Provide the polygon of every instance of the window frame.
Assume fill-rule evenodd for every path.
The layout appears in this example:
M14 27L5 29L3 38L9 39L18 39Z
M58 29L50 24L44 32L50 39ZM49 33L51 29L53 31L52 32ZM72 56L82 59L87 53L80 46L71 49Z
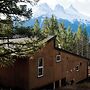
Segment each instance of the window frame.
M61 55L60 54L58 55L56 55L56 60L57 64L59 62L61 62ZM59 56L60 59L58 61L57 58Z
M38 77L40 77L44 76L44 58L40 57L39 59L38 57ZM43 65L39 66L39 63L42 58L42 64ZM39 75L39 70L42 69L42 73L43 74Z
M78 64L75 68L76 72L77 71L81 70L79 68L79 66Z

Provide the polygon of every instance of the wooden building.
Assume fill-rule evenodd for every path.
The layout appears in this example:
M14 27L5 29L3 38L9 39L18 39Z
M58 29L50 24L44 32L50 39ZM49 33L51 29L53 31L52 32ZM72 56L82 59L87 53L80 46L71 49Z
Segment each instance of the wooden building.
M80 56L66 51L55 47L55 37L51 36L44 40L44 42L46 42L45 46L40 49L33 54L28 57L19 58L19 56L14 64L14 66L11 66L7 68L1 68L0 71L0 84L5 86L8 87L16 87L21 89L22 90L29 90L39 88L47 85L52 83L53 84L53 88L60 86L62 86L66 84L66 83L71 84L76 83L82 80L87 78L88 76L88 59L85 58Z

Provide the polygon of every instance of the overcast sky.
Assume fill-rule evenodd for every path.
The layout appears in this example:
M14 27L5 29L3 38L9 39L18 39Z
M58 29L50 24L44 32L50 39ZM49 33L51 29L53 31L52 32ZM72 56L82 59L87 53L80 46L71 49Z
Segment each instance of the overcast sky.
M90 0L41 0L38 2L38 6L39 5L43 3L47 3L52 10L54 9L57 4L59 4L65 8L63 9L66 9L71 5L80 13L84 15L89 17L90 19ZM29 3L28 5L27 3L28 7L32 7ZM2 17L2 15L0 15L0 17L4 18L6 17Z
M43 3L47 3L53 10L54 8L57 4L58 4L62 5L65 9L69 7L71 5L77 10L79 10L77 11L85 15L90 17L90 0L40 0L39 3L39 4Z

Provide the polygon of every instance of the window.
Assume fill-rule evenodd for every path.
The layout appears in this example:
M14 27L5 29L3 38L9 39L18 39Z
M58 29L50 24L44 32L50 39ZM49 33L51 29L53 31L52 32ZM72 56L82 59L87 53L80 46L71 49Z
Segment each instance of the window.
M60 62L61 60L61 55L56 55L56 62Z
M43 58L39 58L38 61L38 77L42 77L44 73L44 59Z
M76 71L79 71L79 65L76 66Z

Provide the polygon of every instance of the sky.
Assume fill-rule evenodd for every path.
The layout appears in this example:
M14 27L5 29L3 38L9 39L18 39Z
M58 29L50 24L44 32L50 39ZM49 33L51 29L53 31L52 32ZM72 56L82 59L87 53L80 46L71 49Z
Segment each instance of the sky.
M39 3L39 4L43 3L47 3L50 7L52 9L54 9L57 4L59 4L63 6L64 8L65 9L69 7L71 5L79 12L84 15L90 17L90 0L40 0Z
M43 3L47 3L49 7L53 10L57 4L59 4L65 8L63 9L66 9L71 5L80 13L88 17L90 17L90 0L41 0L38 2L38 6L39 5ZM33 7L29 4L27 4L28 7ZM1 18L1 14L0 16ZM3 16L2 18L4 18Z

